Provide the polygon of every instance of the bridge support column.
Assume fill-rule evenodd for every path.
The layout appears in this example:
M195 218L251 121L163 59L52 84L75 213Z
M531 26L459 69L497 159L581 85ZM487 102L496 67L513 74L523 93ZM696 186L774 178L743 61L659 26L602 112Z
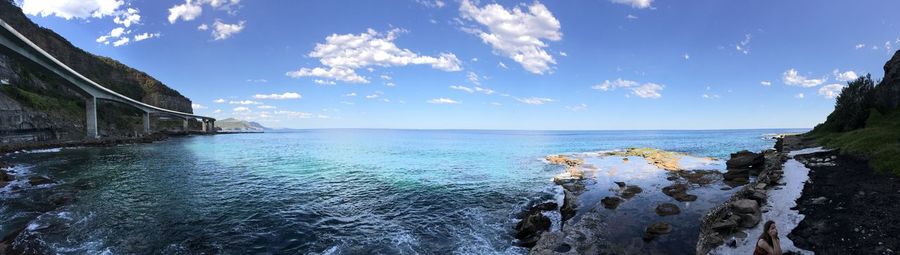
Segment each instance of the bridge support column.
M183 130L181 131L185 132L188 132L189 130L189 120L188 118L184 118L183 121Z
M209 132L208 128L209 128L207 120L203 119L201 119L202 127L202 132L207 133Z
M98 132L98 128L96 106L96 97L92 96L85 100L86 110L86 126L85 126L87 133L87 138L94 139L99 137Z
M210 120L209 123L210 121L210 131L208 132L212 133L216 133L215 122L214 120Z
M149 134L151 133L150 122L150 117L149 112L144 112L143 115L143 133L145 134Z

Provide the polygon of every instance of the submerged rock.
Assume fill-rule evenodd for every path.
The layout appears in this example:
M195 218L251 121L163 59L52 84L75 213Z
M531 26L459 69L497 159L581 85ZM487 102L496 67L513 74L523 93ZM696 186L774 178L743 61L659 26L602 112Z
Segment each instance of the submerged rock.
M583 164L585 160L579 159L571 159L563 155L551 155L544 158L551 164L562 165L563 165L571 167L575 167Z
M655 211L656 211L657 215L664 216L676 215L680 213L680 210L678 206L674 204L670 203L665 203L658 205Z
M650 148L630 148L624 151L607 152L606 155L613 156L620 156L624 157L633 156L641 157L647 160L651 164L663 169L671 171L675 171L680 170L679 159L683 154Z
M646 228L644 236L644 240L648 241L651 240L657 236L670 233L672 230L672 228L670 224L665 222L657 222L652 224Z
M634 185L627 185L621 193L621 196L626 199L634 197L637 194L642 192L642 188L638 186Z
M624 201L622 198L616 197L606 197L601 200L601 204L606 208L609 209L615 209Z
M50 184L55 183L54 181L48 178L40 176L33 176L28 179L29 184L33 186L36 186L46 184Z

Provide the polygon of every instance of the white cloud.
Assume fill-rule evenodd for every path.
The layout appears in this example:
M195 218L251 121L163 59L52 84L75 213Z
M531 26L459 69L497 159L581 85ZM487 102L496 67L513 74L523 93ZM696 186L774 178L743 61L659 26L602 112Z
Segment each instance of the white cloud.
M480 83L479 78L477 74L473 72L468 72L467 77L467 78L471 83L476 85L480 85Z
M632 89L632 93L637 96L642 98L657 99L662 97L660 91L664 89L663 85L652 83L647 83L640 86L636 87Z
M208 107L198 104L194 103L191 104L192 109L196 110L201 109L207 109Z
M844 87L844 85L840 84L830 84L822 87L818 89L818 94L823 96L824 97L829 99L833 99L837 97L841 92Z
M833 72L834 75L836 80L841 81L849 81L856 80L859 76L853 71L840 72L837 68Z
M396 84L392 82L388 82L384 84L386 85L384 86L392 87L396 86Z
M490 104L494 106L502 106L502 104L498 102L491 102Z
M170 8L169 11L168 21L173 24L180 19L184 21L190 21L195 19L202 14L202 10L201 3L195 3L190 0L185 0L185 4L176 5Z
M124 27L117 27L113 29L107 34L102 36L101 36L96 39L96 42L105 44L109 44L111 39L119 38L123 35L128 33L131 31L126 31Z
M216 110L212 112L215 114L217 114L222 112L222 110L220 109L216 109Z
M240 101L229 101L229 104L247 105L257 105L262 104L262 103L254 101L248 100L242 100Z
M119 12L119 8L124 5L124 1L120 0L21 0L21 8L25 14L46 17L51 15L69 20L73 18L87 19L88 18L101 18L105 16L112 16Z
M392 77L388 75L383 75L385 74L381 75L380 74L380 78L384 80L392 80Z
M548 98L530 97L526 97L528 98L514 98L518 101L525 104L534 105L542 105L546 103L552 102L556 101L555 100Z
M772 83L770 81L766 80L765 81L761 81L760 84L764 86L771 86Z
M271 94L267 95L261 94L257 94L253 97L256 99L271 99L276 100L295 99L299 99L303 97L299 93L291 92L286 92L282 94Z
M453 53L440 53L437 57L420 55L408 49L402 49L393 43L399 33L405 31L401 29L394 29L383 35L370 28L367 32L359 34L333 34L327 37L325 43L318 43L314 50L307 55L310 57L319 58L320 63L325 67L303 68L296 71L287 72L286 75L294 78L305 77L316 77L352 83L369 83L368 79L356 73L356 69L364 68L415 65L429 65L435 69L446 71L461 71L461 62Z
M225 101L227 100L220 98L213 101L215 103L219 103L219 104L227 102Z
M752 36L751 34L745 34L745 39L741 41L737 44L735 45L735 49L740 52L746 55L750 54L749 43L751 42Z
M640 17L630 14L629 13L626 17L626 19L633 20L635 20L639 18Z
M256 107L259 109L274 109L278 108L276 106L266 105L261 105Z
M126 37L123 37L118 40L114 42L113 41L113 46L116 47L117 47L121 46L126 45L130 42L130 38Z
M559 55L565 57L569 55L565 52L560 51L559 54Z
M118 15L113 19L114 23L121 25L125 27L129 27L134 24L139 24L141 19L141 15L139 14L139 10L132 8L128 8L127 10Z
M619 4L624 4L632 6L634 8L643 9L652 7L651 5L653 1L654 0L611 0L611 2Z
M212 26L212 35L215 40L224 40L242 31L245 27L245 21L240 21L235 24L230 24L224 23L217 19Z
M250 109L246 107L237 107L232 109L234 110L232 111L237 112L250 112Z
M507 65L506 64L502 62L498 62L498 66L504 69L508 69Z
M799 99L803 99L805 98L805 94L803 93L799 93L794 96L794 97Z
M335 85L336 83L335 81L331 80L314 79L313 82L317 84L324 85Z
M689 60L690 59L690 55L686 53L683 55L683 57L685 60Z
M468 87L455 85L448 87L451 89L463 91L470 93L474 93L474 89Z
M265 79L248 79L247 82L256 83L266 83L269 81Z
M440 0L432 0L434 1L428 0L417 0L414 2L416 2L426 7L433 8L443 8L446 4L444 1Z
M590 88L597 90L604 91L610 91L619 88L630 89L632 94L641 98L657 99L662 97L660 91L664 89L664 85L653 83L647 83L641 84L638 82L619 78L613 81L607 80L600 84L594 85Z
M548 46L544 40L555 41L561 40L562 36L560 23L544 5L536 1L531 5L517 6L511 9L507 9L497 3L487 4L482 9L467 0L463 0L459 9L463 18L473 20L488 28L487 32L477 28L464 28L465 31L478 35L484 43L491 45L495 52L511 59L521 64L525 70L537 74L543 74L550 71L552 65L556 64L555 59L545 50ZM528 8L524 11L522 7Z
M378 93L374 94L373 94L365 96L365 98L370 99L375 99L380 97L380 94L376 94Z
M482 94L490 95L494 93L495 93L495 91L491 89L487 88L484 88L476 86L477 87L474 87L475 92L484 93Z
M354 97L358 95L354 92L352 92L350 93L345 94L342 96L347 97Z
M459 102L455 100L447 98L435 98L437 99L432 99L427 101L428 103L435 104L459 104Z
M825 82L825 78L819 79L810 79L804 76L800 75L796 69L791 68L783 73L783 82L787 85L806 87L814 87L819 85Z
M865 47L867 45L863 44L857 44L856 46L855 44L855 49L860 49Z
M134 36L134 41L137 42L152 38L156 38L161 36L161 34L159 33L141 33L143 34L138 34Z
M566 106L566 110L567 109L571 111L579 111L587 109L588 106L586 104L582 103L577 105L571 106Z
M205 31L209 29L209 26L206 24L202 24L197 27L197 29L200 31Z
M709 94L705 93L701 95L702 98L707 99L717 99L721 97L717 94Z

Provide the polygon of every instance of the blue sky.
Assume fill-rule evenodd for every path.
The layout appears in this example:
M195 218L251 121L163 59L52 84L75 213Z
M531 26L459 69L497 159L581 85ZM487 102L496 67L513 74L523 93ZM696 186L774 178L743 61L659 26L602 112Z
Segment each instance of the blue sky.
M315 128L534 129L706 129L811 127L822 121L833 108L833 96L849 78L870 73L877 79L883 75L882 66L900 45L899 1L689 1L655 0L535 1L413 0L373 1L107 0L20 0L16 1L36 23L54 30L88 52L111 57L148 73L192 99L196 113L222 118L231 117L253 120L272 127Z

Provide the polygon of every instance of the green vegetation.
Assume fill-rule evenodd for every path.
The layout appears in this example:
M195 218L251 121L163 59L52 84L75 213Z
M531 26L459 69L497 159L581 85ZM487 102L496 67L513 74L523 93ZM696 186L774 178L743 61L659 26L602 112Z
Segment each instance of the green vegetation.
M835 110L828 117L824 123L818 125L811 131L805 135L814 139L822 145L831 148L839 149L843 153L863 156L870 159L870 166L879 171L891 172L900 175L900 110L877 104L875 98L878 93L871 78L867 75L849 83L847 87L843 89L835 104ZM884 82L878 86L886 86Z
M45 96L44 93L37 93L24 90L18 87L10 86L1 86L0 91L25 105L35 109L47 112L54 111L60 111L69 116L82 116L84 111L84 105L80 105L76 100L67 100L49 96Z

